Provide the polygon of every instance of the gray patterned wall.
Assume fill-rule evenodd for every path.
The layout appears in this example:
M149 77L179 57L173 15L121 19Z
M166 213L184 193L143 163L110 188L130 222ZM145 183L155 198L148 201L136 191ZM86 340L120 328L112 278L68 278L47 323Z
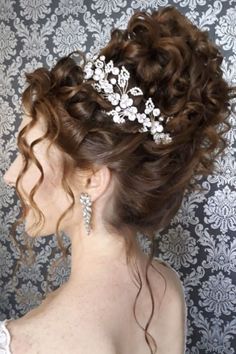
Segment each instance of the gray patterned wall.
M20 123L20 97L24 87L23 73L44 65L51 66L56 59L78 48L85 51L94 53L109 40L110 31L114 26L124 28L130 16L137 10L157 9L169 5L174 5L199 27L210 31L210 36L222 49L225 59L222 65L226 79L236 85L236 0L209 1L203 0L92 0L88 1L84 0L0 0L0 164L2 176L16 155L16 144L15 133ZM236 133L235 126L236 112L230 117L234 127L227 135L231 145L224 155L218 159L219 174L198 181L207 191L203 193L194 193L185 197L181 208L169 227L157 236L158 256L168 262L179 273L184 284L188 309L188 325L187 354L205 353L230 354L236 353L236 237L236 195L235 184L236 180L235 145ZM52 274L52 264L60 255L54 235L36 240L35 247L37 252L36 261L31 267L20 267L13 282L12 275L18 253L8 237L10 227L19 214L19 202L14 189L6 186L1 177L0 187L0 319L22 316L40 303L48 283L50 290L54 290L68 279L70 271L70 256L56 268L56 276ZM145 252L149 251L149 245L144 235L139 235L140 242ZM22 230L18 229L18 236L21 240ZM65 245L69 245L69 240L65 237ZM15 293L14 286L20 291Z

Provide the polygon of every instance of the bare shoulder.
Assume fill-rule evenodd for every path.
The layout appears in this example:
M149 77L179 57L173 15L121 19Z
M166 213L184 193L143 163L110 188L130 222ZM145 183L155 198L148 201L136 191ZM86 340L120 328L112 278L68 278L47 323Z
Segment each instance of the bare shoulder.
M30 320L25 321L24 316L22 318L9 321L7 327L11 338L10 345L10 350L12 354L41 354L48 353L52 354L65 353L82 353L86 354L90 353L105 354L116 354L116 348L110 337L108 339L106 333L96 325L96 323L89 328L85 325L85 330L82 325L78 328L74 323L64 324L64 328L56 323L58 319L54 315L54 319L49 323L46 318L40 320L32 317ZM64 323L60 315L60 322ZM91 333L93 333L92 340L91 337Z
M184 288L181 280L179 275L175 269L171 267L168 263L160 259L155 258L152 262L153 265L155 269L156 270L162 274L165 278L166 282L165 281L166 287L166 296L172 295L176 295L176 297L180 300L184 300Z
M157 345L159 350L157 353L162 354L166 353L171 354L184 354L186 341L186 323L187 311L183 285L177 272L168 264L159 259L155 259L152 263L156 270L162 274L165 284L163 296L160 302L160 307L159 307L157 324L156 328L158 341Z

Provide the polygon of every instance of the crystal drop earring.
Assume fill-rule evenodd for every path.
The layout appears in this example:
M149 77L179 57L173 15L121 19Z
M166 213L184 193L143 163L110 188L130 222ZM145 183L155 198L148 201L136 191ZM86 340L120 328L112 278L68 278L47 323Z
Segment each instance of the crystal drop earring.
M88 235L90 234L91 228L91 221L92 207L92 203L90 195L87 193L82 192L80 195L80 201L83 207L83 218L87 234Z

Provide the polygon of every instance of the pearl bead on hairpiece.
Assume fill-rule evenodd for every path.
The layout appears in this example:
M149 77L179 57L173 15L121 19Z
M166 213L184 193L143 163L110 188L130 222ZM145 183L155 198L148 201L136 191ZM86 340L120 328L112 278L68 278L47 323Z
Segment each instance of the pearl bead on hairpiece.
M156 108L150 96L145 103L145 108L144 112L138 112L138 108L133 105L133 99L129 95L136 96L143 95L143 91L138 87L133 87L127 91L130 74L127 69L123 66L119 68L115 66L111 59L107 64L105 61L105 56L103 55L98 58L98 56L93 57L92 60L87 62L84 67L84 80L93 79L95 82L91 84L96 90L114 106L114 109L108 111L104 111L106 114L111 115L114 122L118 124L124 123L127 119L134 122L137 119L142 126L139 130L139 132L145 132L150 131L156 143L168 143L172 141L171 135L163 132L164 128L162 124L164 119L161 115L159 108ZM119 92L114 92L115 86ZM165 122L167 122L172 117L168 117ZM111 78L108 78L109 74L113 74Z

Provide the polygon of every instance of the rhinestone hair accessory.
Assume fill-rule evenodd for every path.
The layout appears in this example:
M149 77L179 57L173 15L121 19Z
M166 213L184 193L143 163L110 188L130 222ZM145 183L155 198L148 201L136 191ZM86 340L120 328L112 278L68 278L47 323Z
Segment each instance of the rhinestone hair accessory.
M143 91L138 87L133 87L128 90L128 85L130 74L128 70L123 66L119 68L115 66L111 59L107 64L105 61L105 56L103 55L99 57L95 56L84 65L84 80L93 79L95 82L91 84L98 92L114 106L114 109L108 111L104 111L106 114L111 115L114 122L118 124L124 123L127 119L134 122L137 119L142 126L139 130L139 132L145 132L150 131L155 142L165 144L171 142L172 138L169 134L164 132L164 128L162 123L165 119L162 116L159 108L154 105L151 97L148 98L145 103L145 108L144 112L139 112L137 108L133 104L133 100L131 96L136 96L143 95ZM166 117L166 123L167 121L173 117ZM115 86L119 92L114 91ZM109 79L109 74L113 75Z

